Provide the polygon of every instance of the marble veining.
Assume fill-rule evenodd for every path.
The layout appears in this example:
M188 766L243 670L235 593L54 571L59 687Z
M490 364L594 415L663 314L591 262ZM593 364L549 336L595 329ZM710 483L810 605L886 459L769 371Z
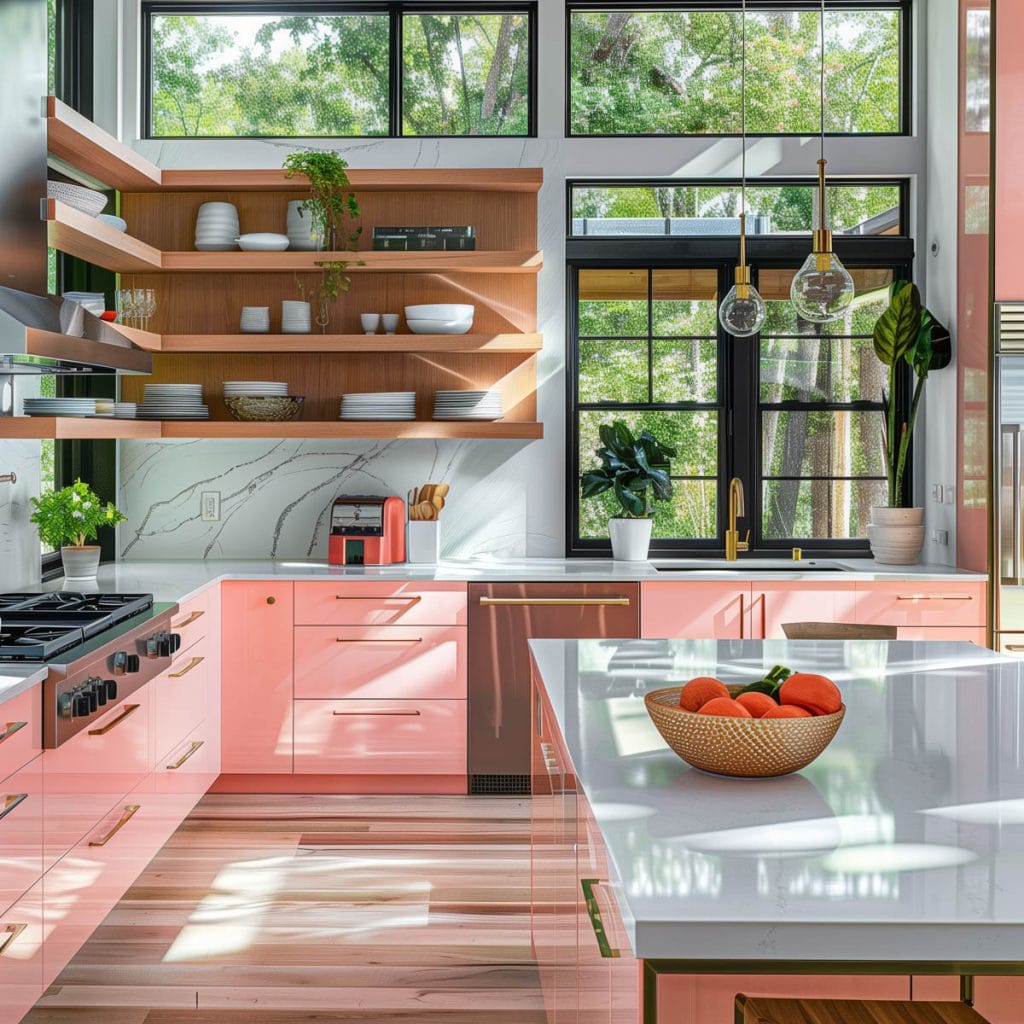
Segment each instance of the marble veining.
M0 483L0 589L10 590L38 583L40 576L40 545L36 529L29 521L32 510L29 498L38 494L40 474L40 445L36 441L0 439L0 475L14 472L17 476L16 484Z

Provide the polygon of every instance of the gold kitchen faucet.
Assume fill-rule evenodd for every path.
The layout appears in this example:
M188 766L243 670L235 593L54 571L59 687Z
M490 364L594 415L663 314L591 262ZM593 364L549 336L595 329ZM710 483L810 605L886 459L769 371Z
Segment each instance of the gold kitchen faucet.
M750 533L748 529L745 540L740 541L737 526L737 518L745 518L745 509L744 490L742 482L737 476L730 480L728 498L728 510L729 526L725 536L725 558L729 561L736 561L739 552L745 552L749 550Z

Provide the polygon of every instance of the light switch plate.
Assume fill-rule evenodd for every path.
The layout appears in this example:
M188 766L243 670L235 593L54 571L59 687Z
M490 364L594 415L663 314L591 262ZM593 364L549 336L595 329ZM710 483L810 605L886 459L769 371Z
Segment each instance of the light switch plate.
M939 529L932 530L931 537L932 541L941 545L948 545L949 539L949 534L947 530Z
M952 505L955 500L955 488L952 484L945 487L945 493L944 497L945 503Z
M214 491L206 491L201 493L201 520L205 522L216 522L220 520L220 492Z
M933 501L941 503L943 499L943 492L941 484L931 484L930 495Z

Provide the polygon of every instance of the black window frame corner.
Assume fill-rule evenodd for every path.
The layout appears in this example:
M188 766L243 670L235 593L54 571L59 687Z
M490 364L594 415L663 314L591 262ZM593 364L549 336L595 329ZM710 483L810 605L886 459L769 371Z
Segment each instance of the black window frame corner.
M160 141L270 141L281 139L364 141L401 139L414 140L454 139L461 140L508 140L537 138L538 128L538 0L479 0L455 0L445 3L440 0L275 0L201 0L192 4L186 0L144 0L141 4L141 64L140 139ZM275 14L288 12L327 14L374 14L387 17L389 22L387 129L386 133L361 135L226 135L170 136L153 134L152 118L153 82L152 23L155 14ZM403 130L404 79L402 57L404 16L418 13L458 14L463 13L520 13L527 17L528 68L527 129L526 134L506 135L406 135Z

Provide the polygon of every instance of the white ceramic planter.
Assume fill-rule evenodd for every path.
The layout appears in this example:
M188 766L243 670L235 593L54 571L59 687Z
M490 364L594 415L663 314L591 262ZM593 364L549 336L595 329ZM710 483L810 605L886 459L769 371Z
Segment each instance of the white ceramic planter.
M647 561L653 525L653 519L610 518L609 523L609 532L614 560L626 561Z
M440 543L440 521L409 521L408 526L408 534L407 557L408 562L422 564L434 564L439 561Z
M65 580L95 580L97 576L100 557L100 546L84 546L82 547L61 547L61 554Z
M297 200L288 203L286 229L291 249L302 251L317 251L323 248L323 235L315 231L311 214L308 210L303 209L303 201Z
M877 506L872 508L868 534L874 560L882 564L907 565L918 563L925 537L924 508L893 508Z

